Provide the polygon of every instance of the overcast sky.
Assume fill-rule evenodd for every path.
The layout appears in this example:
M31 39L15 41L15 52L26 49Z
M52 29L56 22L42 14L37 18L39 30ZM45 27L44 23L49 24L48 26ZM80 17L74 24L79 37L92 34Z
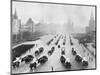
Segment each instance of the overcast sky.
M12 11L14 14L15 9L16 9L19 19L22 19L20 20L24 23L26 23L27 19L30 17L35 21L42 21L50 23L58 23L60 24L67 23L67 22L70 16L70 19L74 22L74 26L76 27L79 26L84 27L88 25L89 19L92 12L94 16L95 12L95 8L93 7L83 6L67 5L50 4L38 3L21 2L13 2L12 5L13 3L12 7Z

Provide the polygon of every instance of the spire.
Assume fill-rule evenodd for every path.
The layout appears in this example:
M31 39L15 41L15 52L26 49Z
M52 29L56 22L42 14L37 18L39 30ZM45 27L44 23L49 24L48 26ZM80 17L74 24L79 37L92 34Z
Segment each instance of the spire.
M90 19L93 20L94 20L93 12L91 12L91 14Z
M95 31L95 21L94 16L92 11L91 13L89 23L89 29L90 27L89 31Z
M89 24L90 26L93 25L94 25L94 19L93 12L91 12Z
M17 13L15 8L14 19L18 19Z

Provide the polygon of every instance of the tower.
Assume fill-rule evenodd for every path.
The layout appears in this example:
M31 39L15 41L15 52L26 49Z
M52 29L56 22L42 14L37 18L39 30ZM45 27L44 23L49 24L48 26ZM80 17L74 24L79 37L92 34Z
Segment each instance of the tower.
M93 14L93 12L92 12L90 17L89 24L90 31L95 31L95 22Z
M15 10L12 21L12 33L14 34L18 34L19 32L19 25L20 27L18 18L17 14L16 9Z
M18 35L20 30L20 26L17 13L16 8L15 11L13 15L12 16L12 34L15 35L15 39L17 42L18 38L17 35Z
M89 26L86 27L86 32L96 31L95 30L95 20L93 14L93 12L92 12L89 19Z
M14 19L18 19L17 13L15 8Z

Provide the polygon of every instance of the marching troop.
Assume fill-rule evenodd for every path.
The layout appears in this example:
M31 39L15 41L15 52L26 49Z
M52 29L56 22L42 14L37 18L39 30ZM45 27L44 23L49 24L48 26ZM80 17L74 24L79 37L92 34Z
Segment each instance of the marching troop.
M72 63L70 59L71 58L66 56L66 51L67 51L65 47L66 45L66 36L61 35L58 37L58 33L56 36L53 37L55 38L50 39L51 40L46 43L48 46L55 40L53 39L56 39L57 37L59 38L55 41L57 42L54 42L54 45L48 50L47 55L44 55L39 57L39 55L41 55L45 50L45 48L43 47L39 47L36 51L35 49L34 55L27 55L21 58L20 56L18 57L19 56L14 57L14 59L12 61L12 66L13 68L17 68L20 67L21 62L22 63L29 64L29 67L31 71L32 71L38 67L40 66L38 65L41 65L45 63L49 60L49 56L51 56L54 52L56 49L55 47L59 47L57 48L61 50L61 55L59 59L59 60L64 67L68 69L71 69L72 67ZM87 59L86 61L86 57L82 57L77 51L74 47L71 48L71 53L75 58L75 62L77 62L77 63L82 65L83 67L87 67L89 64ZM72 40L70 36L70 41L69 39L70 42L70 44L72 47L74 44ZM60 39L63 39L63 41L62 45L59 44ZM31 50L29 49L31 48L27 49L27 50ZM62 46L63 44L63 48Z

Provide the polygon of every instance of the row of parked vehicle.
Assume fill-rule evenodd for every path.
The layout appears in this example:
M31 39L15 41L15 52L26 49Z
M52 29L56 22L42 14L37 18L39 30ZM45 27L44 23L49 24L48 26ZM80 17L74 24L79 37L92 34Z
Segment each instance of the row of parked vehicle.
M30 55L28 55L22 58L17 57L15 61L12 61L12 64L13 68L18 68L22 62L25 62L27 64L31 62L34 58L34 56Z
M87 67L88 66L88 62L85 57L82 57L78 54L77 53L74 49L72 49L72 53L75 57L75 61L80 64L84 67ZM64 66L69 69L70 69L72 65L70 61L70 58L66 58L65 52L65 48L62 48L61 53L61 55L60 60L63 65Z
M39 49L35 51L35 56L37 56L41 54L44 50L43 46L42 48L41 46Z
M39 65L43 64L48 61L48 57L47 56L43 56L39 58L35 61L31 63L30 62L29 68L30 66L30 70L36 69Z
M63 45L67 44L66 43L66 34L63 38Z
M74 45L73 44L71 37L69 37L70 41L70 45Z
M72 55L76 56L75 57L75 61L80 64L84 67L87 67L89 64L86 58L87 57L83 57L78 53L77 52L73 47L72 50ZM73 43L70 37L70 44L73 45Z
M30 63L30 67L29 65L30 69L30 70L37 69L35 68L42 64L44 64L47 60L48 62L48 57L47 56L43 56L39 58L34 62ZM41 54L44 50L42 46L40 49L39 47L39 49L35 51L35 56L37 56ZM53 47L50 47L52 48L48 51L48 55L51 56L55 49L54 45ZM51 40L47 42L47 45L50 45L54 39L52 38ZM59 40L58 39L56 43L58 43L59 42L60 38L59 39ZM58 35L54 37L55 39Z
M73 45L72 39L71 41L70 39L70 44Z
M70 69L71 67L70 59L68 57L67 59L65 55L61 55L60 60L64 67Z
M51 56L55 49L54 45L51 49L51 50L48 51L48 55Z
M61 34L55 43L55 45L59 45L58 44L60 40L61 36Z
M17 56L15 61L12 61L13 65L11 65L15 68L19 67L19 65L23 62L25 62L25 64L28 64L35 59L37 59L34 57L37 56L43 52L44 50L43 46L42 48L41 46L36 52L35 50L35 56L34 56L32 55L28 55L22 58L18 57Z
M75 61L85 67L89 66L88 65L88 62L85 57L83 57L76 52L74 48L72 48L72 53L75 57Z
M50 45L53 40L53 37L51 40L47 42L47 45Z
M47 45L50 45L52 43L54 39L52 38L51 40L47 42ZM55 38L59 35L57 34L57 35L53 37Z
M57 45L59 49L61 46L59 45L58 44L61 38L65 38L64 39L63 45L65 45L66 40L65 37L63 37L61 34L55 43L56 47ZM47 46L48 44L49 46L54 39L52 38L51 40L47 42ZM53 37L56 38L58 37L58 33L56 36Z
M65 47L62 47L61 50L61 55L60 60L63 66L66 68L70 69L71 67L70 59L68 58L66 58L65 51Z

